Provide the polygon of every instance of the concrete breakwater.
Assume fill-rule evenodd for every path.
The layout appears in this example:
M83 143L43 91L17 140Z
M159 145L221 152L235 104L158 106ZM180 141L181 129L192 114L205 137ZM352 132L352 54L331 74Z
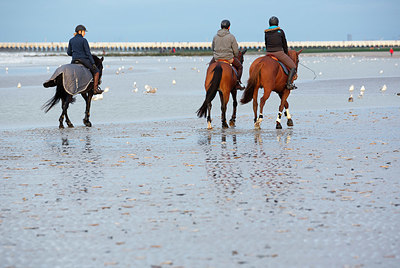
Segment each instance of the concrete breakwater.
M91 42L90 44L92 51L113 52L138 52L161 51L167 51L175 49L177 51L204 51L211 50L211 42ZM377 40L373 41L296 41L288 42L289 47L296 49L297 48L324 48L328 49L333 48L389 48L391 47L396 48L400 47L400 40ZM40 52L63 52L67 50L68 42L0 42L0 51L9 52L15 51ZM252 50L260 51L264 49L264 42L239 42L240 48L246 48Z

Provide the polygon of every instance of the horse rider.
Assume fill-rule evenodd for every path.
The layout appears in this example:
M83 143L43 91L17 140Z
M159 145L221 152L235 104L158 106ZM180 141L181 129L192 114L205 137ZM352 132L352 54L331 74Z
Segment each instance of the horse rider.
M75 29L74 37L70 39L68 45L67 54L72 57L71 63L76 64L81 64L89 69L93 76L93 82L94 94L101 94L103 91L98 88L99 76L99 71L95 63L92 55L90 49L88 42L84 37L87 31L84 25L78 25Z
M241 63L238 58L239 54L238 44L234 35L229 32L230 26L230 20L223 20L221 23L221 28L214 37L212 43L213 57L210 62L210 65L216 61L220 60L228 62L236 68L237 72L238 79L236 87L237 89L242 90L245 88L241 83L241 79L243 68Z
M296 65L292 59L288 55L288 49L287 42L284 31L278 26L279 22L279 18L272 16L269 20L270 27L265 30L265 43L266 47L267 55L273 55L290 69L287 81L286 86L289 90L297 88L292 82L294 76L296 72Z

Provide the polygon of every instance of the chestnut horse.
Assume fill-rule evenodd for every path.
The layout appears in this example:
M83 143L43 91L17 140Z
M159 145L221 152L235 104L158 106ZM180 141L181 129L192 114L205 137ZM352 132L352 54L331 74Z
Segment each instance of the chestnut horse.
M289 111L289 106L287 99L290 94L290 90L286 88L287 76L278 62L270 56L266 55L258 58L251 64L249 72L249 77L247 85L242 96L241 103L244 104L253 100L253 104L255 128L260 128L260 125L263 119L263 109L266 101L269 97L272 91L276 92L279 96L281 100L278 116L276 122L276 129L281 129L282 125L280 124L283 110L285 107L285 114L288 120L287 123L288 126L294 126ZM303 51L301 50L297 52L293 50L289 50L288 53L289 57L294 61L297 67L299 62L298 55ZM258 88L264 88L264 93L260 101L260 113L257 117L258 95ZM297 75L293 78L296 79Z
M236 115L237 105L237 90L236 86L238 78L236 73L233 69L231 65L226 61L217 61L209 65L207 71L205 83L206 95L205 100L202 105L197 112L198 117L207 117L208 129L212 129L211 122L211 110L212 106L211 102L215 97L218 91L219 92L221 104L221 109L222 113L221 117L222 123L222 128L228 128L228 125L226 121L226 114L227 106L229 99L229 94L231 94L233 99L233 111L232 116L229 122L230 126L233 127L235 126ZM243 51L239 51L238 60L243 64L244 59L244 55L248 49L244 49Z
M75 98L69 93L65 90L63 83L63 74L59 74L54 80L50 80L42 85L47 88L56 86L56 92L54 96L45 103L42 107L46 113L55 105L61 100L62 101L61 105L62 111L61 115L59 118L59 128L64 128L63 121L65 115L65 120L67 124L70 128L74 127L69 118L67 112L69 105L75 101ZM91 101L94 94L93 87L93 80L82 93L80 92L86 103L85 118L84 116L83 123L88 127L93 126L89 120L90 112ZM93 58L98 69L100 73L99 76L99 85L101 81L103 67L102 63L104 59L103 56L100 60L97 56L93 55Z

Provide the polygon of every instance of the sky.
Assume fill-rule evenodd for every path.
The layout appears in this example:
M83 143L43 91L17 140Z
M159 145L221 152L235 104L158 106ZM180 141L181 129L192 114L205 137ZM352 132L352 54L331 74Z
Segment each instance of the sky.
M229 19L231 23L231 33L235 35L238 42L264 41L264 31L268 26L268 19L272 16L277 16L280 21L280 26L285 32L288 41L347 41L350 34L353 40L400 40L400 0L287 0L283 1L255 0L133 0L0 0L0 42L67 42L73 35L76 25L81 24L85 25L88 31L85 37L91 42L210 42L220 27L220 22L224 19Z

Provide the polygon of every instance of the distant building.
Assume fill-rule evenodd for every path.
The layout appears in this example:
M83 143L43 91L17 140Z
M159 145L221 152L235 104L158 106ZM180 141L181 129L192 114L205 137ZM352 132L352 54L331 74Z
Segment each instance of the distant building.
M347 41L352 41L352 34L347 34Z

